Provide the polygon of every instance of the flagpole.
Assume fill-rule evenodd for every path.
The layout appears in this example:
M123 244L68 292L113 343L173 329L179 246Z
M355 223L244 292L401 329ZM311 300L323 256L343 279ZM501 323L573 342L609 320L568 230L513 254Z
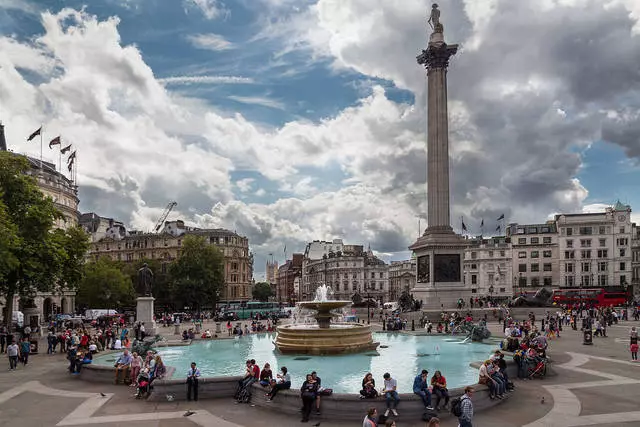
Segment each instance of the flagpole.
M42 173L43 163L43 125L41 122L40 141L40 167Z

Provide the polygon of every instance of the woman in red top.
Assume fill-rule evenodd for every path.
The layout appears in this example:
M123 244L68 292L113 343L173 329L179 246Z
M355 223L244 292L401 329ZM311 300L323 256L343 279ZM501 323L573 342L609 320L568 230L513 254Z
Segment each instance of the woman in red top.
M446 379L439 370L436 370L431 380L431 384L433 389L433 393L436 397L436 411L440 410L439 409L440 402L443 398L445 401L443 408L445 408L448 406L450 397L449 396L447 386Z

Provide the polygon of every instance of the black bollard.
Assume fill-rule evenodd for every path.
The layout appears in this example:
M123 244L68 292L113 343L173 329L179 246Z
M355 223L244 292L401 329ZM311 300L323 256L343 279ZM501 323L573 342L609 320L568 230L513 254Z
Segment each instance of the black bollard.
M415 331L415 321L416 320L412 319L411 326L411 330L414 331Z
M585 329L583 333L583 345L591 345L593 344L592 339L592 331L590 327L589 329Z

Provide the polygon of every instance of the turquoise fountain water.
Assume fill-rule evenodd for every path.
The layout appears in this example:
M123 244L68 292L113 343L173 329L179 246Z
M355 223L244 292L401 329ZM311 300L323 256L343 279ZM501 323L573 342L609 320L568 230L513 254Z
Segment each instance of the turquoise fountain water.
M430 377L437 369L446 377L450 388L477 383L478 370L470 367L468 363L486 359L494 347L479 343L461 343L463 337L437 336L413 336L401 334L374 333L374 340L380 342L379 350L364 353L334 356L307 356L283 355L273 350L275 334L254 334L237 339L229 339L206 341L197 341L188 346L160 348L159 352L166 364L176 368L175 378L187 370L191 362L195 360L204 377L243 375L245 371L245 359L255 359L261 368L266 362L270 363L275 375L280 366L286 366L291 374L294 388L300 387L306 373L317 371L324 387L333 388L336 393L358 393L361 387L361 380L367 372L372 372L377 386L381 387L384 373L389 372L397 379L399 392L411 392L413 379L421 369L428 369ZM95 358L94 363L111 367L117 355L113 353Z

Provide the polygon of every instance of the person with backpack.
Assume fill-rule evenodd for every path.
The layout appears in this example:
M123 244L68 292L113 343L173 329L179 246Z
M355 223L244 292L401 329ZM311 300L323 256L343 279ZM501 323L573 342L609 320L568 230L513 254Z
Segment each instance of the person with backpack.
M453 399L451 406L451 414L458 418L459 423L459 427L472 427L473 411L473 405L471 397L472 397L474 392L474 387L468 386L464 388L465 394L459 398Z

